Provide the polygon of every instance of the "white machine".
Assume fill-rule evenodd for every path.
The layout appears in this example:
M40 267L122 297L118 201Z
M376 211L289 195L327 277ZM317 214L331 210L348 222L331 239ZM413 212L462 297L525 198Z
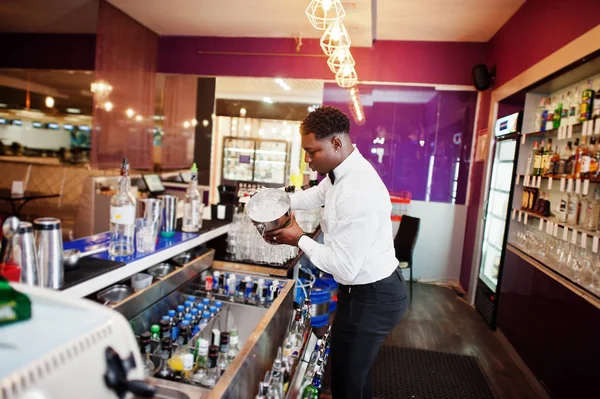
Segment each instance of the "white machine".
M119 313L89 301L68 297L56 291L12 283L13 288L29 296L32 304L32 316L30 320L0 327L0 399L38 399L101 398L152 397L155 391L144 379L144 369L138 345L127 320Z

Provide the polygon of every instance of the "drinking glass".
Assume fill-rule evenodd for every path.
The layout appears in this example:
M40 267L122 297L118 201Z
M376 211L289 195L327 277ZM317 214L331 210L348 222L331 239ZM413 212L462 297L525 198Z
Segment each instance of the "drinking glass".
M136 248L137 252L144 253L151 252L155 251L159 222L158 220L147 219L143 218L137 218L136 221Z

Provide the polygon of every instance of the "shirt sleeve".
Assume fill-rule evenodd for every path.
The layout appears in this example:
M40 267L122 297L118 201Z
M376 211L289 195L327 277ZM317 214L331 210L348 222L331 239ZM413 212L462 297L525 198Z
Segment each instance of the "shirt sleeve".
M337 206L338 220L335 230L330 232L328 245L320 244L306 236L300 238L298 245L304 251L312 263L318 268L332 275L341 282L350 283L356 278L368 254L379 227L379 220L384 214L373 206L367 195L356 195L346 199Z
M319 185L306 190L294 193L291 197L291 206L292 210L296 209L301 210L308 210L322 207L324 205L326 193L331 184L329 179L323 179Z

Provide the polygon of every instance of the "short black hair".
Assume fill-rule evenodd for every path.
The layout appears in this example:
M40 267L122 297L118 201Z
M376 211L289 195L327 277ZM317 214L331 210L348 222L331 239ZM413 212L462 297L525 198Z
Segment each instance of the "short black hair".
M314 133L317 139L322 139L332 135L342 133L349 134L350 128L350 120L347 115L337 108L330 106L322 106L309 113L302 122L300 126L300 133L305 134Z

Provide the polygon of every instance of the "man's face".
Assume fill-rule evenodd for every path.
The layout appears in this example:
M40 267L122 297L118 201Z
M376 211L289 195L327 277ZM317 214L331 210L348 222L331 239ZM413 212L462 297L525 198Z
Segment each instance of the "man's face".
M334 136L318 140L313 133L302 134L302 146L305 151L305 161L312 170L316 171L320 174L326 174L334 169L336 165L337 155L335 151L334 140L336 140Z

